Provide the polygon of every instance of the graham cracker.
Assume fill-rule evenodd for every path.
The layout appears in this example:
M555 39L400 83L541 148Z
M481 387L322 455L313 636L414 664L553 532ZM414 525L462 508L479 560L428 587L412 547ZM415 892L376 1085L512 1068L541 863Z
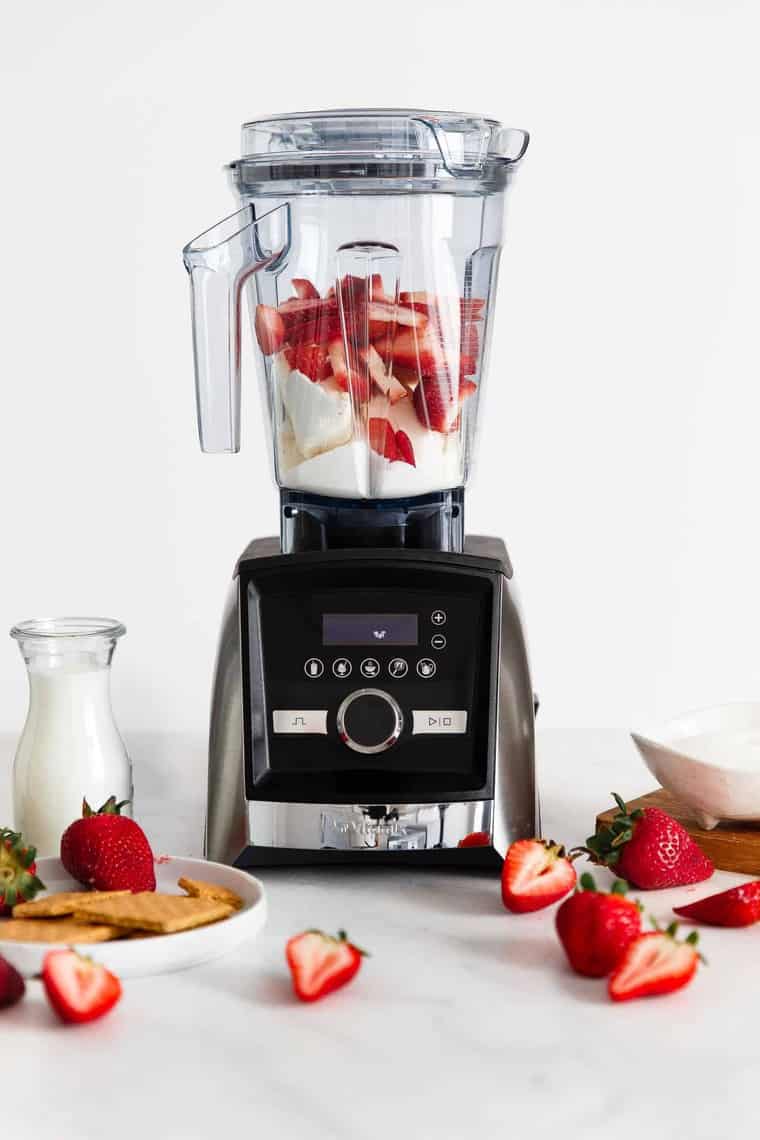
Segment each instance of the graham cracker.
M124 897L113 898L97 905L93 904L74 915L91 922L101 922L128 929L137 929L160 933L172 933L204 925L227 917L234 912L230 905L211 900L150 892L141 892Z
M13 909L13 918L41 918L58 917L72 914L78 909L87 904L92 900L100 901L128 893L127 891L82 891L78 892L63 892L46 896L41 898L16 904Z
M192 897L207 899L225 903L237 910L241 909L243 905L243 900L237 893L226 887L205 881L194 880L186 877L181 877L178 881L178 885Z
M83 924L70 918L10 919L0 923L0 941L33 942L79 944L103 942L122 937L124 933L123 929L110 924L90 924L88 919Z

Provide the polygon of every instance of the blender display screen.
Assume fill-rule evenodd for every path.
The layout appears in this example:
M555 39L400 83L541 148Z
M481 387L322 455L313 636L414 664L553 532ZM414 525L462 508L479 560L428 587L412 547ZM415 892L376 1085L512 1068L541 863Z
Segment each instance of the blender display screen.
M345 646L349 645L362 646L417 646L418 638L418 614L373 614L369 613L353 614L324 613L322 621L323 642L324 646Z

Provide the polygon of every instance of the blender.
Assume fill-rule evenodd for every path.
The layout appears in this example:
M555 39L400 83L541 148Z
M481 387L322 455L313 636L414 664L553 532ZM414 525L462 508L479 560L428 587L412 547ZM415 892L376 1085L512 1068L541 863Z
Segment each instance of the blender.
M192 241L182 253L190 275L199 434L205 452L238 452L240 443L241 352L244 316L250 321L280 500L280 536L254 539L237 561L222 623L212 697L205 849L208 858L241 866L348 861L426 864L497 864L512 841L539 833L534 763L534 698L509 557L501 538L464 534L464 500L489 349L506 193L528 145L528 134L479 116L411 110L342 110L278 116L243 125L242 157L227 167L241 209Z

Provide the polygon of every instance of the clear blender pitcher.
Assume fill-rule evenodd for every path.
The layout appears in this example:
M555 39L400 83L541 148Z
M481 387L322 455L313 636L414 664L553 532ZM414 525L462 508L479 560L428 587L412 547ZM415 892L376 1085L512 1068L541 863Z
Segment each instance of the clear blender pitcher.
M240 440L240 353L243 298L248 302L272 441L275 477L286 503L338 499L361 507L459 493L467 481L487 360L503 225L505 192L529 142L527 132L504 128L493 120L456 114L401 110L350 110L289 115L243 126L243 156L228 168L243 209L186 246L183 259L191 276L199 430L203 451L238 451Z

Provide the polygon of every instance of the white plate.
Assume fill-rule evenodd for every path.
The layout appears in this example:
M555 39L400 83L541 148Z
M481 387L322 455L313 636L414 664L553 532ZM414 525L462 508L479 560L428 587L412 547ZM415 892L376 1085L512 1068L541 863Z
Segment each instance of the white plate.
M227 919L210 925L160 937L79 945L79 949L123 978L157 974L188 968L225 954L258 935L266 922L267 905L263 886L259 880L238 869L199 859L169 856L155 866L157 890L166 893L183 894L176 881L183 876L215 883L232 889L243 899L243 907ZM59 944L2 940L2 920L0 920L0 953L25 975L30 976L39 972L46 952ZM49 857L37 860L37 873L48 889L36 897L82 888L64 869L59 859Z

